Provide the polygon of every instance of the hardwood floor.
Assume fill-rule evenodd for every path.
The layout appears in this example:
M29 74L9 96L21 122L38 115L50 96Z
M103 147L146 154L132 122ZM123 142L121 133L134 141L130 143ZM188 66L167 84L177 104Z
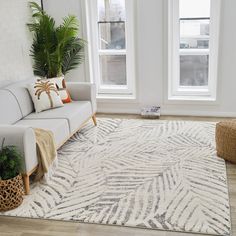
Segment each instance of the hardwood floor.
M128 236L126 235L135 236L196 236L196 234L182 233L152 230L148 230L115 226L106 226L98 225L84 224L73 222L67 222L48 220L28 219L13 217L0 217L0 236ZM231 211L232 231L232 235L236 235L236 165L231 164L227 162L227 171L229 191L230 199ZM225 120L228 118L217 118L195 117L186 117L168 116L164 116L160 119L175 120L184 120L207 121L218 121ZM101 114L96 117L130 118L141 118L136 115L113 115Z

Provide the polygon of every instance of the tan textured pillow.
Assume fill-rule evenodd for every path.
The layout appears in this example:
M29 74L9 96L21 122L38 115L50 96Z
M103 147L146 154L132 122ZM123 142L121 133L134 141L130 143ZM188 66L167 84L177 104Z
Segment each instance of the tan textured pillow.
M46 80L42 81L38 81L33 84L28 85L28 89L32 98L36 112L38 113L45 110L52 109L54 108L63 106L60 96L56 87L54 83L53 83L49 81Z

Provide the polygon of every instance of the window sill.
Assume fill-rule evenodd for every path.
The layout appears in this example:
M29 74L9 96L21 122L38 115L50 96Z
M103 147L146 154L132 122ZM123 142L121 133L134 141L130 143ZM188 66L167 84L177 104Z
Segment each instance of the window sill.
M135 95L123 94L124 95L118 94L98 94L97 97L97 101L102 103L103 102L118 103L116 102L132 103L136 103L137 101L137 97L136 99Z
M172 97L168 97L167 101L166 99L166 104L186 104L195 105L193 104L200 105L217 105L218 103L216 99L217 98L206 96L170 96Z

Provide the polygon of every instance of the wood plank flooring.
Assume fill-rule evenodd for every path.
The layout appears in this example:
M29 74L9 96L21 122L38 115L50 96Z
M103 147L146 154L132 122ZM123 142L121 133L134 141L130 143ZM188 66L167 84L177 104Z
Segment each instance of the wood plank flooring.
M67 222L48 220L28 219L13 217L0 217L0 236L129 236L197 236L195 234L183 233L172 232L166 231L148 230L142 229L113 226L94 225L88 224L84 224L73 222ZM231 164L227 162L227 171L229 190L231 210L232 232L232 236L236 235L236 165ZM207 121L218 121L225 120L228 118L218 118L196 117L189 117L165 116L160 119L173 120L184 120ZM100 117L125 118L140 118L139 116L133 115L113 115L101 114L97 116ZM197 234L198 236L203 236L203 234Z

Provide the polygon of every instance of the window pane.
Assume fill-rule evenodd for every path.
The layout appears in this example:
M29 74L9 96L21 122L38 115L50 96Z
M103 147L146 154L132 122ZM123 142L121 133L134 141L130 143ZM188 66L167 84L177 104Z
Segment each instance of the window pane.
M210 21L209 19L203 20L199 20L189 19L191 20L186 19L184 20L180 20L180 36L183 37L192 37L196 36L200 37L209 37L209 27Z
M126 17L125 6L125 0L98 0L98 9L99 21L125 21Z
M101 80L101 84L104 85L125 85L127 84L126 73L126 56L124 55L117 55L111 56L103 55L101 56L100 57L100 62Z
M187 20L180 20L180 48L193 49L198 49L196 48L203 49L208 49L209 47L209 33L210 20L195 20L191 19L189 20L185 19Z
M202 39L186 38L182 38L180 41L180 48L183 49L208 49L209 47L209 40L207 39Z
M180 6L179 8L180 18L201 18L210 17L210 8L211 0L180 0Z
M100 49L115 49L117 50L126 48L125 33L125 22L117 23L105 23L101 22L100 24L99 22L100 41Z
M209 60L209 56L207 55L183 55L181 56L180 57L180 86L207 86L208 84L208 74Z

